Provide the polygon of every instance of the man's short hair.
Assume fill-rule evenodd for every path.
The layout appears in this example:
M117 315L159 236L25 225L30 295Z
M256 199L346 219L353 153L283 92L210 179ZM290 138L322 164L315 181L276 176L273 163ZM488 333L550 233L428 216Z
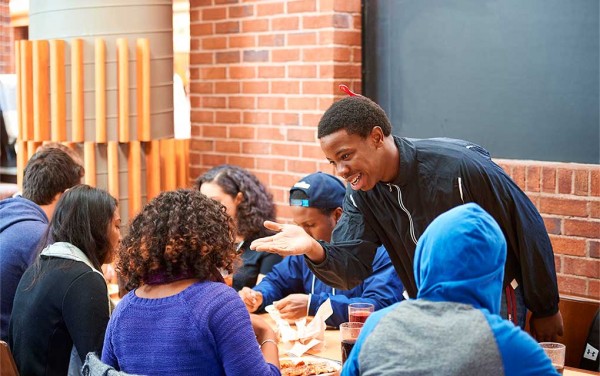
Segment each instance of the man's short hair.
M379 126L382 130L385 137L391 135L391 123L382 108L370 99L362 96L351 96L343 99L331 105L321 119L318 125L318 139L324 137L343 129L350 134L357 134L363 138L367 137L375 126Z
M35 153L28 162L24 170L23 185L23 196L39 205L46 205L51 203L56 195L80 183L83 172L83 167L77 163L65 152L57 148L46 148Z
M294 185L290 190L290 206L310 207L319 209L325 214L329 214L338 207L342 207L345 194L345 188L340 179L328 174L320 172L316 172L303 178Z

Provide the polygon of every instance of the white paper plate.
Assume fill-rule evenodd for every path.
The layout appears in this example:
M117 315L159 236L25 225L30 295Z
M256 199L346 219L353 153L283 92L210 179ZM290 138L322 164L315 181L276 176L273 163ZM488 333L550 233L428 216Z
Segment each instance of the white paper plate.
M310 364L316 364L323 365L327 367L333 371L325 373L320 373L319 375L327 376L328 375L333 375L333 373L341 368L341 364L334 360L323 358L308 356L304 356L302 357L284 357L280 358L282 376L289 375L286 372L286 368L284 368L285 363L289 362L295 365L299 364L301 361L310 366ZM310 373L307 375L315 375L315 373Z

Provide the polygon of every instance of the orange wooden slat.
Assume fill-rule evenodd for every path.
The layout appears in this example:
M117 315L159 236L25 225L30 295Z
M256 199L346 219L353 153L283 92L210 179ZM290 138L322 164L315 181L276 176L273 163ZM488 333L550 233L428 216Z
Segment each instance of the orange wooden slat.
M188 140L184 139L175 139L176 165L177 175L176 179L177 183L177 187L184 188L188 186L188 172L187 174L188 166L188 160L187 156L188 152Z
M42 145L42 142L34 141L35 140L31 140L27 141L27 160L31 159L31 158L35 153L36 152L38 147Z
M137 122L138 140L143 141L150 141L151 136L150 127L150 43L148 38L141 38L136 41L137 60L136 58L137 78Z
M107 141L106 118L106 69L105 65L106 57L106 49L104 40L101 38L95 38L95 84L95 125L96 129L95 138L96 142L100 143L104 143Z
M126 38L118 38L116 42L117 44L117 71L118 93L118 138L119 142L129 142L129 79L128 42Z
M141 210L142 203L141 196L141 145L139 141L130 141L129 145L128 166L128 193L129 217L132 218Z
M107 144L107 161L108 183L108 192L115 198L119 199L119 158L118 153L119 143L115 141L108 141Z
M146 195L147 201L149 201L158 195L161 190L161 169L160 146L160 142L156 139L145 144L146 166Z
M173 190L177 188L177 178L176 157L174 148L175 144L174 139L161 139L160 142L161 168L161 186L163 191L168 191Z
M65 88L65 42L62 40L50 40L50 76L51 98L51 137L52 141L60 142L67 140L66 129L66 111Z
M23 140L34 140L33 119L33 87L32 64L32 41L22 41L20 49L20 63L21 67L20 71L21 77L20 82L21 86L22 128L23 132L21 136Z
M43 141L50 140L51 136L50 131L49 117L50 113L49 100L49 80L48 73L49 61L48 42L45 40L36 40L31 43L33 43L32 57L33 55L33 118L34 140L39 141Z
M23 186L23 180L24 170L26 166L28 159L27 146L27 142L19 139L17 142L18 151L17 156L17 183L19 188L22 192Z
M15 56L16 80L17 78L16 87L16 104L18 127L18 134L17 139L22 140L23 138L23 116L22 112L23 110L23 106L21 100L22 91L21 84L21 49L22 41L15 41Z
M84 84L83 57L84 43L83 39L73 39L71 42L71 133L71 140L74 142L83 142L85 137L84 130Z
M96 142L84 142L84 157L85 179L85 183L91 186L95 187L97 183L96 180Z

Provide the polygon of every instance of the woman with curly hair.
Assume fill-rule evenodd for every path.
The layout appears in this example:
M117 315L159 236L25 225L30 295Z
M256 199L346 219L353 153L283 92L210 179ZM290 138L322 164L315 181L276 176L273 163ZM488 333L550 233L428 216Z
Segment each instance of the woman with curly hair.
M110 262L120 240L120 217L116 199L105 191L85 185L78 185L64 192L59 200L46 233L40 244L41 252L34 263L24 272L17 289L9 329L8 341L14 355L19 370L22 375L57 375L78 374L88 352L99 352L102 348L106 327L109 320L110 306L107 287L101 271L101 265Z
M118 370L133 374L156 375L279 375L278 352L273 331L258 315L251 318L236 292L224 283L218 269L230 270L235 257L233 220L227 215L225 207L195 190L179 190L162 193L146 205L132 221L129 233L123 240L118 253L117 269L131 290L119 303L109 322L102 352L102 361Z
M221 165L211 169L196 180L196 186L202 193L224 205L227 209L227 213L235 220L237 232L236 237L237 248L242 260L242 265L234 271L232 286L237 292L244 287L252 288L267 274L271 271L274 265L281 261L282 257L276 254L256 251L250 249L250 243L255 239L274 234L264 227L263 223L267 220L273 221L275 217L275 208L272 196L258 178L248 171L240 167L231 165Z

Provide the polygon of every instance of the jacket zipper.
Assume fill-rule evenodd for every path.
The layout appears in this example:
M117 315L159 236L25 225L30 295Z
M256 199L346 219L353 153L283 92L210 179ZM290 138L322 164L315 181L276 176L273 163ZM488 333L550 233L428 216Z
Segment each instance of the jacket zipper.
M393 186L397 189L398 195L398 202L401 208L406 214L408 216L409 222L410 232L411 238L416 246L417 244L417 240L415 234L413 221L412 217L410 213L404 205L402 200L402 196L400 188L396 185L388 183L389 188L391 193L392 191L392 186Z

